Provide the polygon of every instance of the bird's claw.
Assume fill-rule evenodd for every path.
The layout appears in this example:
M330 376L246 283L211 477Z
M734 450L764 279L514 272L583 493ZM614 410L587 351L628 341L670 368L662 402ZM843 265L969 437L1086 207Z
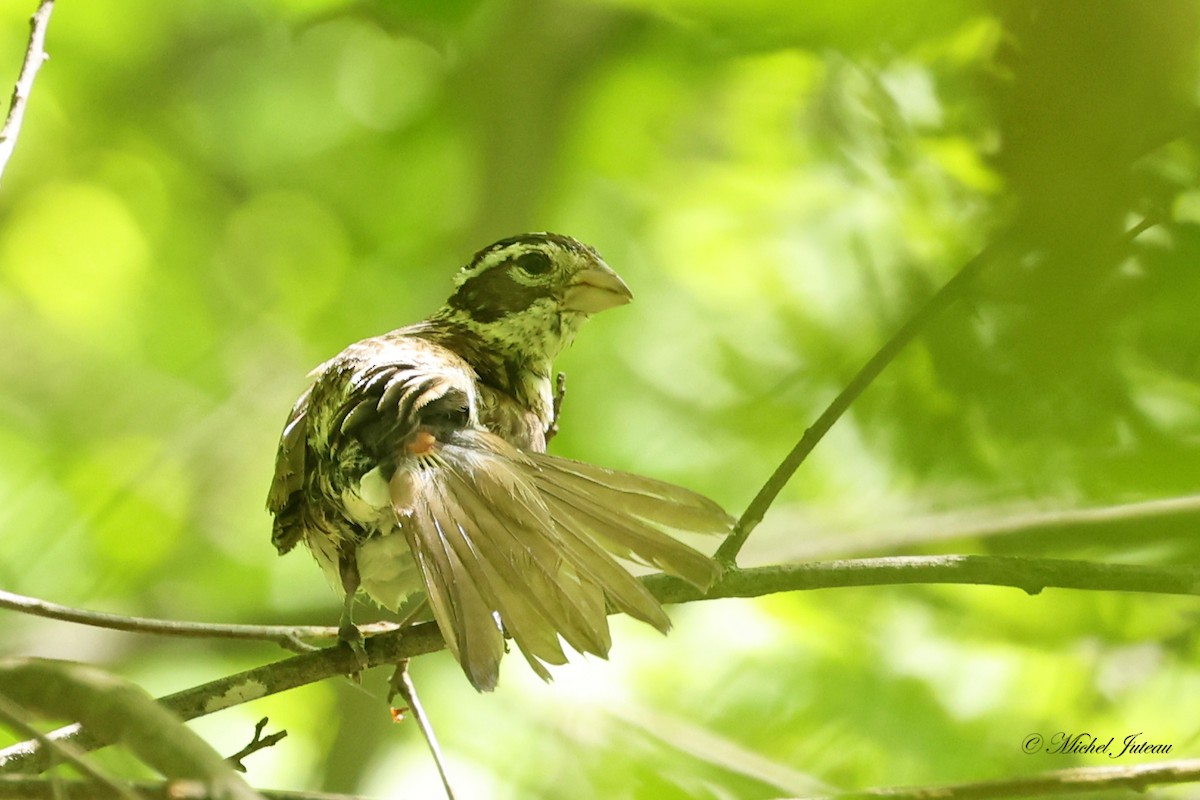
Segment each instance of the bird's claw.
M390 706L397 693L408 702L408 694L406 684L406 675L408 663L408 659L403 659L396 663L395 669L388 683L389 688L386 701Z
M355 674L356 675L369 666L369 661L365 647L365 639L357 626L352 623L345 623L339 627L338 639L349 647L354 654L358 663L359 669Z
M551 420L545 432L545 440L547 444L559 433L559 426L558 422L566 392L566 374L560 371L556 376L555 385L555 389L552 400L552 411Z

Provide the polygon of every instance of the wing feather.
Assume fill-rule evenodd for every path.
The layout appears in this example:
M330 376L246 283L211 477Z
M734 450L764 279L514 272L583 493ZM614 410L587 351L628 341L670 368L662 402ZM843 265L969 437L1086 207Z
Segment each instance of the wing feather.
M474 430L469 438L472 448L462 448L464 458L487 459L472 468L472 475L487 475L490 483L481 484L485 499L507 523L527 515L538 521L539 529L554 534L556 548L585 578L597 584L616 608L665 632L670 626L669 619L654 596L609 554L588 530L560 510L547 507L535 487L536 467L527 453L515 449L494 435Z
M590 533L604 543L610 551L626 559L638 561L682 578L702 589L707 588L719 577L721 570L715 561L674 538L631 515L614 510L613 499L582 494L551 479L538 483L560 522Z
M458 506L458 518L470 520L476 548L504 576L506 589L528 599L544 624L548 624L576 650L605 657L611 645L603 603L595 603L595 584L589 580L584 586L576 571L562 556L562 548L552 532L543 522L544 516L532 517L518 513L506 515L503 521L479 492L478 484L488 479L492 471L467 475L451 469L447 479L449 499ZM510 627L511 617L501 603L496 606L506 627Z
M553 484L578 496L602 498L613 507L653 523L683 532L727 535L735 521L718 504L703 495L679 486L654 479L555 456L530 453L529 458L541 469L539 485Z
M422 503L402 518L402 528L412 551L432 609L449 648L477 690L488 691L494 689L503 652L503 636L491 610L470 578L466 567L447 539L454 531L445 527L445 520L431 510L429 504Z
M432 480L429 486L429 495L425 499L448 545L485 603L499 614L505 629L512 635L518 646L543 677L548 676L544 668L535 664L539 661L555 664L565 663L566 658L559 644L554 625L539 603L528 594L526 586L516 573L511 554L500 551L494 546L499 539L493 532L481 532L439 480Z
M303 503L303 489L306 472L308 424L307 416L311 387L301 395L294 405L284 429L277 452L275 467L267 502L267 509L274 517L272 529L272 542L280 554L288 553L304 536L304 527L301 517L301 507Z

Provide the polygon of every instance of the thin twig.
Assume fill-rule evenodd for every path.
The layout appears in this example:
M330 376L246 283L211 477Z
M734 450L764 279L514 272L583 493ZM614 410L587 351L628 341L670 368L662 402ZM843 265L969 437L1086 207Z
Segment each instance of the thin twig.
M874 800L881 797L890 800L988 800L996 798L1040 797L1126 788L1141 791L1152 785L1200 782L1200 759L1183 760L1123 766L1082 767L1058 770L1027 777L982 782L906 788L891 787L797 799L802 800Z
M1200 568L1109 564L1053 559L959 555L877 558L730 570L706 593L675 577L659 574L640 579L661 603L684 603L707 599L763 596L782 592L877 585L922 584L960 584L1016 587L1031 595L1048 588L1199 596L1200 592ZM360 669L354 654L346 647L334 646L230 676L162 698L160 704L186 720ZM365 643L369 666L378 666L444 649L445 643L434 623L426 623L368 638ZM44 751L34 742L22 742L0 751L0 774L42 771L47 763ZM107 745L73 725L51 733L51 738L72 740L81 750L93 749Z
M983 267L997 256L1001 248L995 244L987 246L973 257L896 331L866 363L807 430L752 500L714 556L726 566L732 566L750 533L762 520L768 509L799 467L833 426L865 390L930 321L961 296ZM1161 221L1158 212L1146 217L1121 235L1122 244L1127 245L1143 232Z
M314 649L300 641L306 639L329 641L337 639L338 628L330 626L298 626L252 625L205 623L123 616L74 608L34 598L0 590L0 607L47 618L121 631L193 638L220 638L274 642L296 652L307 652ZM359 626L365 636L396 630L398 626L388 621Z
M714 558L729 566L733 565L748 536L760 522L768 509L799 467L831 428L891 361L909 344L928 322L960 296L975 276L994 255L994 247L987 247L974 256L914 314L867 362L821 414L758 492L737 522L733 530L717 550Z
M4 124L0 131L0 177L1 177L13 153L20 132L25 110L37 73L48 58L45 48L45 39L50 16L54 6L54 0L42 0L30 20L31 32L24 60L11 97L8 113Z
M246 746L233 755L226 757L226 761L236 770L243 773L247 771L243 763L242 759L256 752L273 746L288 735L286 730L280 730L263 738L262 733L268 723L268 718L264 717L256 724L252 739Z
M431 722L426 715L408 671L409 659L400 659L390 681L390 690L387 700L390 704L396 694L400 695L410 710L429 748L445 790L448 800L455 800L454 792L450 782L443 755Z

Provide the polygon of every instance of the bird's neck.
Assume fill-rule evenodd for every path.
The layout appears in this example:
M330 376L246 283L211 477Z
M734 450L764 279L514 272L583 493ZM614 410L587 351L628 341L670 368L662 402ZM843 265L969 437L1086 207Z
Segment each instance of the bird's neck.
M548 425L552 416L552 379L554 358L573 338L574 330L563 330L569 326L553 325L555 335L541 336L500 323L480 324L455 309L443 308L430 319L429 330L431 337L458 353L476 372L483 386L511 397Z

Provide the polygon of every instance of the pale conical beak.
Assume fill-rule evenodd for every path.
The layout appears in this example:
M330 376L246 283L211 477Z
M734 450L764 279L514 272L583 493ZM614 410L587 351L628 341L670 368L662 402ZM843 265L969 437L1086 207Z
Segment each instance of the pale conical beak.
M626 304L632 300L632 293L618 275L610 268L602 263L578 272L566 291L563 300L563 308L589 314L597 313L604 310Z

